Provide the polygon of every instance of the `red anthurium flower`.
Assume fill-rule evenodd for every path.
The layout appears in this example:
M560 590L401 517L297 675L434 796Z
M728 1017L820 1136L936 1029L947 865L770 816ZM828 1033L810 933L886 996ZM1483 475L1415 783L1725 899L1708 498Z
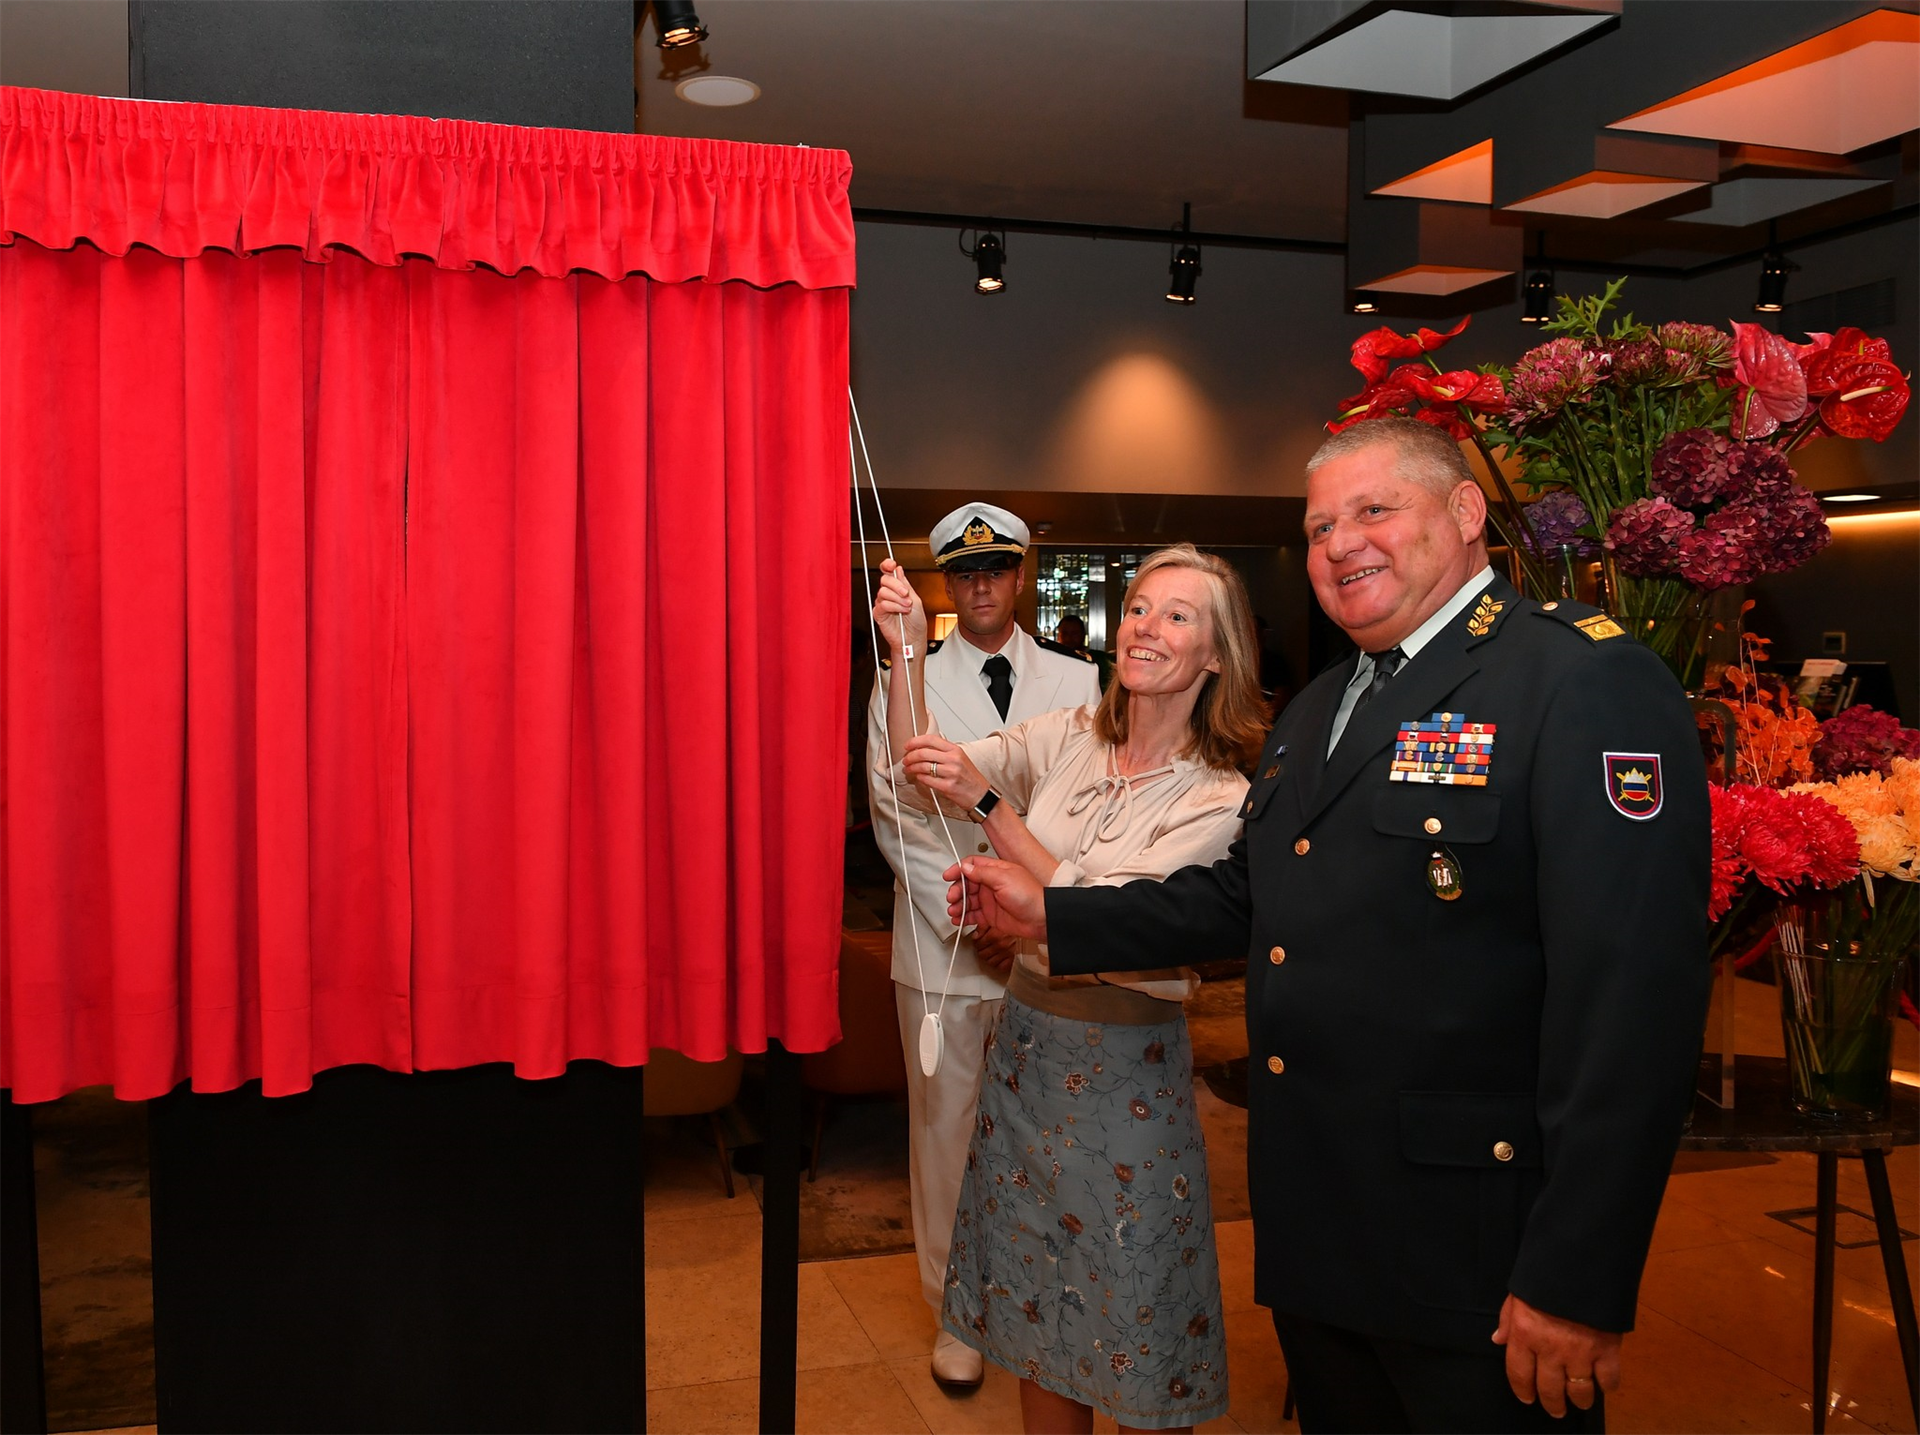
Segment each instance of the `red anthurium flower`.
M1734 401L1731 415L1733 435L1745 441L1768 436L1783 423L1793 422L1805 415L1808 407L1807 382L1792 344L1756 324L1731 322L1736 339L1734 379L1741 388Z
M1499 376L1463 370L1430 376L1422 392L1423 396L1434 401L1461 404L1476 412L1499 412L1506 406L1506 394Z
M1857 328L1847 327L1832 335L1809 335L1816 343L1799 349L1799 357L1810 397L1823 397L1838 391L1837 369L1861 360L1875 360L1890 365L1892 360L1890 347L1885 339L1873 339Z
M1424 407L1413 415L1415 419L1442 429L1457 440L1469 438L1472 428L1461 416L1457 407L1451 404Z
M1467 316L1443 334L1423 326L1412 335L1401 335L1389 328L1375 329L1355 340L1351 348L1351 363L1371 384L1377 384L1387 376L1390 360L1412 358L1435 350L1463 332L1471 318Z
M1824 371L1831 379L1834 390L1819 402L1820 420L1831 432L1842 437L1884 442L1902 415L1910 399L1909 384L1896 365L1876 359L1858 359L1851 362L1828 365Z

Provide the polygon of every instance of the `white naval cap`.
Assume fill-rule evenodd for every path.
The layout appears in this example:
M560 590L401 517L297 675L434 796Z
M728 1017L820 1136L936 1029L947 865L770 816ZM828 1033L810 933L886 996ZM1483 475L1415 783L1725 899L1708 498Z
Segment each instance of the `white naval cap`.
M986 503L970 503L952 511L933 526L928 540L937 566L946 571L964 571L1017 566L1031 540L1028 526L1008 510Z

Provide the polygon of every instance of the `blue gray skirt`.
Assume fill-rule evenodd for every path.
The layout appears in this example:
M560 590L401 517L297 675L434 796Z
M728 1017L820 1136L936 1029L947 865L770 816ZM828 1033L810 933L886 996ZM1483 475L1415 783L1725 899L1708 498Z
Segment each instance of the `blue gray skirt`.
M1203 1137L1192 1094L1192 1059L1184 1015L1153 1025L1092 1025L1047 1014L1009 996L987 1041L986 1066L952 1241L943 1313L945 1327L998 1365L1131 1426L1154 1429L1199 1423L1225 1413L1228 1406L1226 1350Z

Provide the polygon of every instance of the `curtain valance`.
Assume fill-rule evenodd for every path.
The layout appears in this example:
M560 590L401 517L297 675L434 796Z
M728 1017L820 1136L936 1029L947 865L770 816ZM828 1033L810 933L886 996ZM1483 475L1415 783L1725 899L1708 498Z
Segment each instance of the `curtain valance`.
M815 289L853 285L855 273L848 156L841 151L399 117L112 99L0 86L0 244L22 235L49 249L65 249L82 240L116 257L139 245L173 257L294 247L315 261L342 247L384 266L418 254L447 269L559 275L585 271L613 280L640 273L665 282L740 280L762 288L788 283Z

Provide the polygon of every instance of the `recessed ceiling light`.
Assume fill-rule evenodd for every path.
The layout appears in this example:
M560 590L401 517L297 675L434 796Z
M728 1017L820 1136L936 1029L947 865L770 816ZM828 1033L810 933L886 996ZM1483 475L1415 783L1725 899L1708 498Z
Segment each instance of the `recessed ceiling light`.
M749 103L761 95L760 87L748 80L724 75L700 74L681 81L675 87L676 94L687 102L710 107L729 107Z
M1868 493L1845 493L1843 494L1821 494L1822 501L1829 502L1848 503L1878 501L1879 495Z

